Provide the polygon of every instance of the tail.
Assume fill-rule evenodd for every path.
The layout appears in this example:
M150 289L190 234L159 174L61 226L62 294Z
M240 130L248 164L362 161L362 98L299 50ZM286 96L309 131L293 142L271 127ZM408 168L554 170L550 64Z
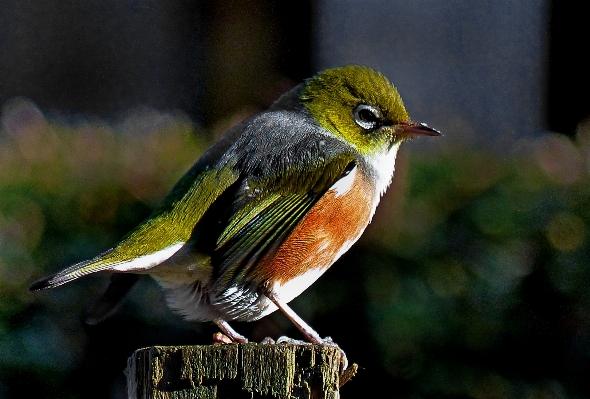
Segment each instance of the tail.
M29 287L29 291L36 291L50 289L62 285L79 278L94 273L104 271L111 269L113 263L104 261L104 256L111 251L108 251L95 258L78 263L54 274L43 278L35 282Z
M124 274L116 273L111 276L111 281L106 291L94 304L87 312L87 323L93 325L98 323L108 317L116 311L125 297L138 280L140 276L136 274ZM104 261L101 256L93 259L81 262L65 269L53 275L44 278L33 283L29 288L30 291L36 291L50 289L62 285L86 275L99 272L112 270L113 263Z

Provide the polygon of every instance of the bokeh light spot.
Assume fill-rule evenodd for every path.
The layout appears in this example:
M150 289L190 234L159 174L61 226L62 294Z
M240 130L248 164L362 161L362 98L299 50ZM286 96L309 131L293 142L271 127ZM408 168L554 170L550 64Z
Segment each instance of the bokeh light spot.
M548 224L546 231L547 238L553 247L561 251L573 251L580 247L584 242L586 235L587 227L584 221L579 217L571 213L566 212L562 212L555 215Z
M569 138L563 135L552 134L542 138L537 144L535 151L536 160L541 168L553 182L568 185L575 183L583 176L583 161L579 150Z

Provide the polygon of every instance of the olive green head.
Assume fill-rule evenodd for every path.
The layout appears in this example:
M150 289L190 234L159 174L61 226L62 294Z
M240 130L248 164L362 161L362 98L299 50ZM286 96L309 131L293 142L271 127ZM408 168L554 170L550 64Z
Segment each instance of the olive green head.
M412 135L429 133L410 131L409 127L424 126L412 123L397 90L384 75L365 66L351 65L323 71L306 81L300 92L300 100L320 126L349 143L361 153L368 155L387 151L395 144Z

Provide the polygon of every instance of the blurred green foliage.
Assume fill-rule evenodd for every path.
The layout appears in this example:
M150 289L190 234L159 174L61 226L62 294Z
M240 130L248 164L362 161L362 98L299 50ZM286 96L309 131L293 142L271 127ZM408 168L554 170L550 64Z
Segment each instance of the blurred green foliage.
M365 235L325 276L294 301L293 307L321 333L330 334L361 367L359 375L342 389L342 397L355 397L368 386L386 386L395 397L518 398L543 398L590 397L586 379L590 369L590 243L588 239L590 220L590 125L580 127L575 141L559 135L546 135L533 140L523 140L505 153L453 146L452 131L441 141L438 151L414 152L410 144L402 146L395 179ZM184 117L144 109L130 115L113 128L99 121L59 122L58 118L49 121L31 104L21 100L4 109L0 137L0 398L21 397L28 393L49 398L124 397L124 359L140 346L211 342L205 325L189 326L167 310L156 284L143 281L117 315L97 327L86 327L81 321L84 311L104 286L104 279L90 277L50 292L31 294L26 289L34 279L105 250L141 221L206 148L195 126ZM256 340L268 335L298 334L279 314L254 323L236 325Z

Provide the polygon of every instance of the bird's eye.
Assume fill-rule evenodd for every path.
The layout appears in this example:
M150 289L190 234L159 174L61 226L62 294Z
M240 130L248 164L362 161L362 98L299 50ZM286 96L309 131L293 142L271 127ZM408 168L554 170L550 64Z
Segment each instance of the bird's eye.
M364 104L361 104L355 108L354 113L354 118L356 123L364 129L368 130L375 128L378 124L381 118L381 114L378 109L372 106Z

